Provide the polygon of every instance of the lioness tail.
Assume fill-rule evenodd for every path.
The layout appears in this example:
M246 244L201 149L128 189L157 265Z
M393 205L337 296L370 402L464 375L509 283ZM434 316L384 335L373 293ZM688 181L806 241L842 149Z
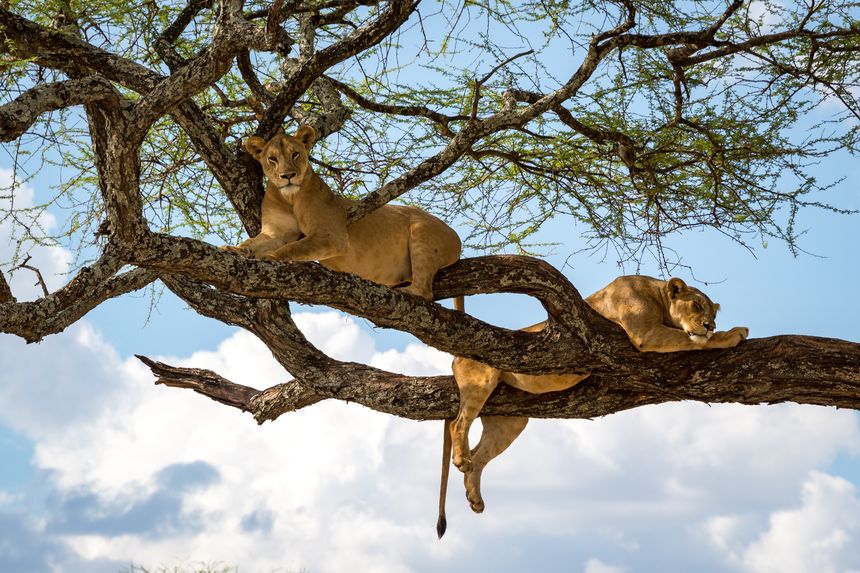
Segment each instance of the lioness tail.
M450 430L451 420L445 420L443 424L443 450L440 489L439 502L439 510L436 528L439 540L445 534L447 526L447 522L445 509L449 471L451 463L451 456L452 442Z

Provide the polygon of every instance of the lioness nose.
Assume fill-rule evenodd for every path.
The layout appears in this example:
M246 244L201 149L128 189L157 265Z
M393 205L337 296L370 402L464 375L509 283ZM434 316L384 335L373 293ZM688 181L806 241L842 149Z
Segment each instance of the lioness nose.
M715 324L713 323L705 322L704 325L705 326L707 330L714 330L715 328Z
M280 178L283 179L290 179L296 175L296 173L294 172L290 172L288 173L284 173L280 175Z

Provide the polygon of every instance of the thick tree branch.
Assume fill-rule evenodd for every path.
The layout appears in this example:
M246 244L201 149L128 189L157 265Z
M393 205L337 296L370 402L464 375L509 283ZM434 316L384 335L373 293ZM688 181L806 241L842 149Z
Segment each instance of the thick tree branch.
M733 349L662 354L644 353L646 369L637 374L605 372L591 377L571 390L540 395L528 394L501 383L482 411L483 415L522 415L547 418L594 418L645 405L687 400L709 403L771 404L785 402L860 409L860 344L837 340L800 336L780 336L748 341ZM369 370L350 380L364 393L351 393L350 399L373 409L402 417L424 420L449 418L455 415L458 401L455 382L451 376L416 378ZM160 383L191 388L201 394L219 401L225 392L244 397L234 406L251 413L261 422L315 403L317 397L290 382L261 391L227 382L212 372L193 369L172 369L166 383L162 369L152 368Z
M13 298L3 302L4 297L0 294L0 332L18 335L29 342L38 342L47 335L60 332L80 319L88 312L106 300L143 288L157 278L157 273L144 269L135 269L118 275L124 263L109 245L100 259L90 267L83 267L75 278L66 285L53 293L36 301L15 303ZM0 293L9 290L4 280L0 280Z
M89 76L84 78L39 85L28 90L11 102L0 107L0 141L6 142L14 140L24 133L36 120L43 113L81 104L102 100L110 102L122 101L120 96L109 82L100 76Z
M90 44L73 35L63 33L53 29L44 27L0 7L0 41L17 57L22 59L31 58L42 65L61 70L72 76L80 75L81 70L90 70L118 83L123 86L141 93L151 89L162 79L161 75L141 65Z
M582 351L552 368L560 372L569 364L587 364L592 372L601 369L600 359L585 353L585 346L575 329L565 326L561 314L554 316L548 328L538 333L526 333L494 327L469 316L451 311L431 302L349 275L332 271L314 263L274 263L246 259L190 239L150 234L136 241L134 252L128 254L130 262L165 273L181 274L213 285L220 289L245 296L327 305L372 320L376 325L408 331L429 344L445 351L483 360L498 366L528 372L540 363L551 364L557 359L553 356L563 348L569 353L578 348ZM488 292L526 292L545 300L549 313L570 312L583 304L563 305L555 288L572 297L580 296L571 286L556 286L557 279L512 262L512 272L502 280L493 275L494 282L483 278ZM600 333L599 344L618 344L624 337L606 330L603 318L589 322L589 328ZM511 356L510 347L522 348L522 353ZM632 354L629 367L635 367L637 358ZM440 292L456 294L442 285ZM472 341L467 347L463 348L463 339ZM590 309L582 310L589 315L596 316ZM467 285L458 285L463 293Z
M258 392L252 388L233 383L227 380L211 371L202 369L173 367L140 355L135 356L148 366L157 377L156 383L175 388L188 388L224 404L238 408L249 412L251 400Z
M128 122L126 114L95 102L85 106L99 184L107 213L112 239L125 245L133 245L137 239L147 231L147 225L142 213L142 200L139 189L140 179L139 139L128 137Z
M254 396L251 408L258 420L272 419L287 411L292 411L326 398L333 398L349 401L362 401L366 392L366 383L369 378L379 391L380 399L368 405L385 412L390 406L386 400L395 402L399 399L393 390L410 388L420 393L422 379L387 372L360 364L337 361L325 355L309 343L293 322L286 302L245 298L218 292L204 284L186 278L165 276L165 282L172 291L186 301L200 314L225 322L239 325L254 333L265 344L285 369L296 376L296 380L273 387ZM164 383L171 386L190 387L203 394L213 391L212 381L219 378L217 374L191 369L173 369ZM227 388L231 395L235 394L236 385L228 383Z

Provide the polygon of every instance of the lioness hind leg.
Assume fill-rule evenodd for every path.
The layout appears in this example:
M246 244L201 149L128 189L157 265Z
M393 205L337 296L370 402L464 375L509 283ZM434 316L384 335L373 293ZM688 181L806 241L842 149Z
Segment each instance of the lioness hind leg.
M477 446L471 451L472 469L464 474L464 482L467 498L473 511L480 514L485 507L480 488L482 471L491 460L506 450L525 428L529 419L525 417L482 416L481 421L483 427L481 437Z
M471 469L471 456L468 441L468 433L472 423L479 414L484 404L498 383L500 374L499 370L466 358L456 357L452 365L454 376L459 388L460 398L460 404L458 414L451 425L452 449L452 459L455 466L461 471L466 472Z
M459 257L459 247L452 250L452 240L460 242L451 229L439 228L442 224L414 218L409 227L409 252L411 272L411 284L402 289L406 292L431 300L433 296L432 292L433 280L438 270L455 262ZM450 233L451 237L446 236Z

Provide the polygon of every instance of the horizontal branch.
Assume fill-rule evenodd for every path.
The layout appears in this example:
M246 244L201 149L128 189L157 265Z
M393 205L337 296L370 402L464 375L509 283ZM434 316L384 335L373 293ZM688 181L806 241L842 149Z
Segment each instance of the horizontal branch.
M860 344L837 340L802 336L779 336L748 341L733 349L665 354L643 353L650 368L635 376L608 372L592 376L570 390L539 395L531 394L500 384L483 409L483 415L520 415L545 418L594 418L645 405L690 400L707 403L771 404L784 402L860 409ZM351 369L352 374L336 397L396 416L420 420L449 419L456 414L459 401L453 376L410 377L368 368L362 372L360 367ZM317 402L322 398L293 381L260 391L227 381L211 371L170 367L141 358L152 368L158 383L191 389L203 395L252 413L260 423Z
M219 250L192 239L151 234L137 242L135 251L129 254L129 262L164 273L179 274L210 284L222 290L248 297L326 305L370 320L379 326L410 332L426 343L444 351L482 360L504 368L514 368L524 372L546 371L546 364L558 363L558 353L563 349L567 356L552 371L562 371L571 364L586 365L593 371L600 371L605 351L591 353L579 334L587 332L595 347L602 346L623 353L627 338L619 329L583 305L580 294L551 266L530 259L511 257L457 264L468 268L455 279L458 285L445 286L444 271L440 276L439 293L449 296L474 291L465 280L475 281L489 292L523 292L543 300L552 319L548 328L536 333L513 331L487 324L468 315L449 310L435 303L362 279L355 275L335 272L315 263L276 263L249 259ZM627 358L631 369L636 366L638 357L633 353ZM522 351L514 356L508 350L514 346ZM570 313L585 313L585 321ZM510 266L508 274L500 273L505 265ZM481 278L485 271L490 278ZM464 347L464 339L471 342Z

